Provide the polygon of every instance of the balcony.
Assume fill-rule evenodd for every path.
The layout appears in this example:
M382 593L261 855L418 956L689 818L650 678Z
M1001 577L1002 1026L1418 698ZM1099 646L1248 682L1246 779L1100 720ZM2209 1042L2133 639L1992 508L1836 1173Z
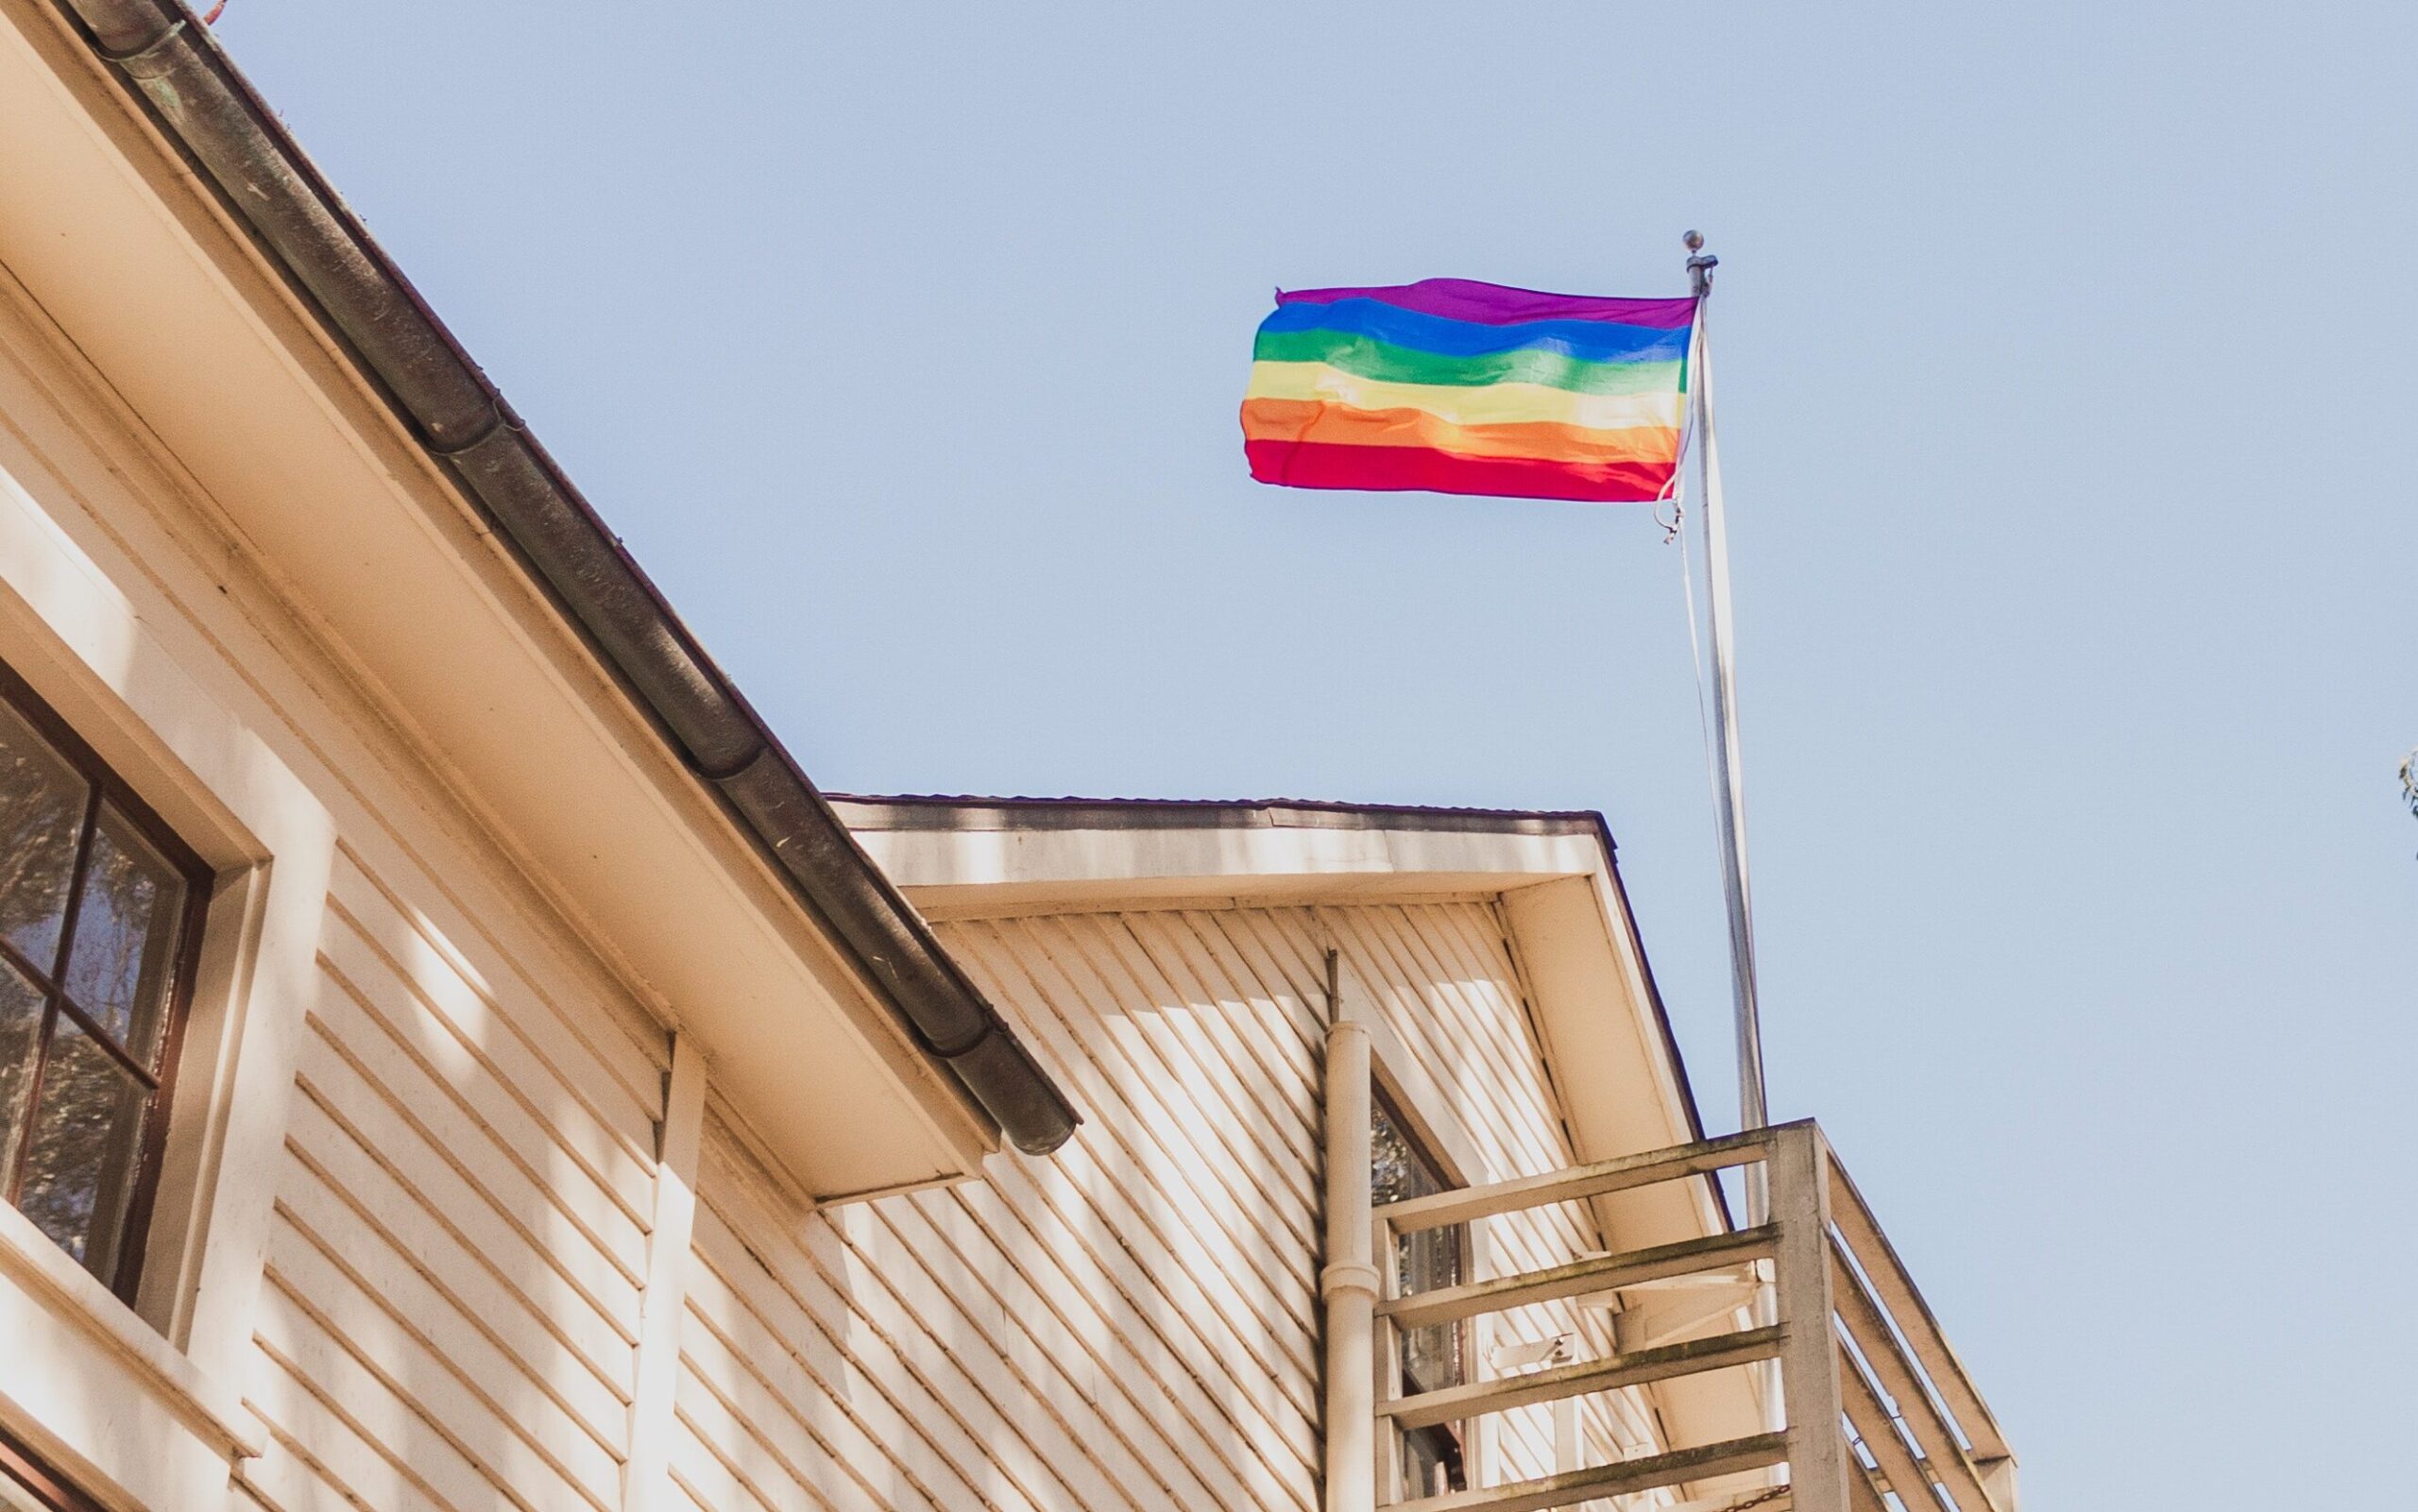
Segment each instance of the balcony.
M1666 1492L1636 1505L1722 1512L2016 1512L2015 1461L1994 1420L1868 1208L1813 1122L1802 1122L1552 1173L1361 1209L1367 1225L1350 1236L1351 1214L1330 1232L1331 1246L1355 1240L1370 1247L1329 1266L1329 1512L1515 1512ZM1407 1497L1400 1484L1400 1431L1436 1423L1473 1423L1487 1415L1722 1371L1762 1403L1763 1432L1710 1442L1671 1444L1650 1453L1542 1477ZM1370 1256L1391 1256L1396 1234L1486 1220L1558 1202L1581 1204L1744 1166L1749 1190L1767 1190L1769 1221L1736 1231L1400 1297ZM1638 1298L1672 1285L1696 1285L1714 1300L1691 1338L1402 1396L1394 1352L1403 1331L1565 1300ZM1331 1199L1349 1195L1348 1178L1330 1187Z

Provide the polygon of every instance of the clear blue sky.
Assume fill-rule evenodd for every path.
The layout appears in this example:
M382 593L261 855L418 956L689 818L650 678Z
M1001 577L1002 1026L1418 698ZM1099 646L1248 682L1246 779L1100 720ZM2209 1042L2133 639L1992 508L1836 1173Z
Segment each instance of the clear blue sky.
M1683 293L1679 232L1701 225L1718 254L1722 432L1734 520L1745 729L1776 1111L1828 1122L2015 1436L2036 1506L2185 1508L2401 1504L2417 1339L2403 1277L2417 1245L2403 1091L2418 1038L2418 824L2398 807L2393 768L2418 736L2418 526L2408 458L2418 308L2418 19L2396 6L730 6L233 1L219 34L826 788L866 790L1304 797L1604 809L1712 1123L1731 1118L1717 880L1675 561L1642 510L1266 490L1246 481L1234 413L1269 288L1458 276L1608 295Z

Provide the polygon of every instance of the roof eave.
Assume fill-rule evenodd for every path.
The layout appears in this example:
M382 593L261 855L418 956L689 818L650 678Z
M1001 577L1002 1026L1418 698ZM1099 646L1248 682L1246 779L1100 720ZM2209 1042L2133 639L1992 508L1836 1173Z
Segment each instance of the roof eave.
M705 652L654 585L190 12L175 0L54 0L62 15L161 132L183 153L235 222L337 339L417 441L507 543L535 586L574 629L673 752L770 862L794 897L914 1041L1022 1151L1043 1155L1062 1145L1081 1120L1072 1106L857 842L774 734Z
M1349 803L1299 799L1225 800L834 794L831 800L849 827L867 834L900 831L1022 833L1303 830L1355 831L1379 836L1512 836L1591 840L1611 905L1609 920L1637 963L1649 1016L1671 1075L1691 1140L1704 1138L1704 1121L1668 1011L1640 934L1618 862L1617 844L1602 813L1591 810L1532 810ZM1716 1181L1706 1183L1726 1222L1729 1221L1727 1200Z

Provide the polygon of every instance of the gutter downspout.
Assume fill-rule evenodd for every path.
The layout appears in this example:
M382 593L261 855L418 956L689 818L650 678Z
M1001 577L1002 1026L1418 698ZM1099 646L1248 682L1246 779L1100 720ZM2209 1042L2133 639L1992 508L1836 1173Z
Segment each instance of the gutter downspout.
M626 551L325 181L206 31L178 0L56 0L222 195L223 202L286 270L398 408L419 441L496 524L684 759L762 846L805 906L900 1017L924 1051L943 1063L1020 1151L1039 1155L1056 1149L1081 1120L1068 1101L849 834L786 751L701 648Z

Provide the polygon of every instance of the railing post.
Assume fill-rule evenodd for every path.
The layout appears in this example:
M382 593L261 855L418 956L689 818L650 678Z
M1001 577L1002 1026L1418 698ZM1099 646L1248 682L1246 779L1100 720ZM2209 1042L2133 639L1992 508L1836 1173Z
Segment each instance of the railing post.
M1379 1409L1399 1396L1403 1376L1403 1331L1383 1320L1374 1326L1371 1343L1372 1403ZM1405 1498L1404 1443L1390 1423L1381 1423L1375 1435L1375 1503L1381 1508ZM1396 1237L1391 1225L1380 1217L1371 1223L1371 1256L1386 1257L1388 1263L1375 1266L1378 1307L1401 1295L1399 1270L1392 1261L1396 1254Z
M1776 1130L1769 1164L1773 1219L1779 1227L1775 1266L1779 1320L1785 1332L1780 1357L1792 1505L1796 1512L1849 1512L1848 1444L1841 1424L1843 1405L1830 1252L1828 1151L1818 1128L1809 1123Z
M1373 1328L1379 1273L1372 1261L1372 1207L1371 1196L1371 1040L1365 1026L1337 1019L1327 1028L1325 1061L1326 1261L1320 1278L1326 1330L1325 1433L1325 1512L1375 1512L1375 1446Z

